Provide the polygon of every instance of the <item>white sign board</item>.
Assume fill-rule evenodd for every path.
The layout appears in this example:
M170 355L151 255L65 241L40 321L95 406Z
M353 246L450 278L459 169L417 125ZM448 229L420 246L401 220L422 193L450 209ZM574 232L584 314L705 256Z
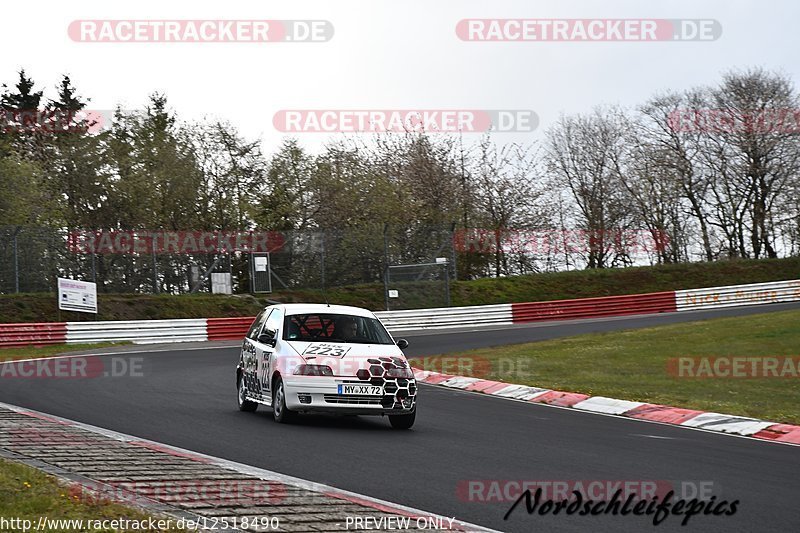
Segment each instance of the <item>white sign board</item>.
M58 306L60 310L83 312L92 313L97 313L97 296L95 283L61 278L58 278Z
M230 273L211 273L212 289L212 294L232 294L232 277Z
M268 262L268 258L265 256L255 256L254 261L255 270L265 272L267 271Z
M399 291L397 290L389 290L388 292L389 298L398 298L399 296Z

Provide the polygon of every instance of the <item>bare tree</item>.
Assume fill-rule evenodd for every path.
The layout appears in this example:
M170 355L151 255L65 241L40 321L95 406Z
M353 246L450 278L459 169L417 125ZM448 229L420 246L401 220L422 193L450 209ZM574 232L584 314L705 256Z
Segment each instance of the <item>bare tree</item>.
M524 230L546 227L547 221L542 208L536 201L542 196L538 166L538 151L535 146L522 146L514 143L498 148L487 133L482 139L478 147L477 157L473 164L474 183L478 192L477 200L481 212L488 223L485 228L493 230L495 235L494 258L494 275L498 277L502 275L525 273L535 271L535 254L528 253ZM515 266L509 266L509 252L513 253ZM509 235L509 231L518 231L518 235Z
M625 131L627 123L621 110L614 108L599 108L587 115L563 116L548 133L548 162L551 170L570 191L578 207L579 217L578 228L586 231L588 243L587 263L589 268L605 268L615 263L615 242L608 236L625 228L629 213L624 187L619 179L621 162L625 151Z
M727 148L730 155L729 165L733 171L728 176L746 192L750 251L755 258L765 256L773 258L779 256L774 244L774 229L771 224L773 210L784 192L800 170L800 147L795 132L786 130L781 118L797 110L800 101L791 81L788 77L757 68L741 72L730 72L724 76L722 84L712 92L713 100L718 112L730 120L730 132L723 128L716 135Z
M683 94L673 93L664 93L653 98L640 108L640 118L637 125L636 137L638 146L647 152L643 156L657 166L663 179L673 181L688 204L688 215L696 220L699 230L703 256L708 261L713 261L715 257L713 249L707 202L707 196L710 186L710 180L700 161L702 147L701 140L702 132L697 131L692 122L693 118L707 108L707 98L701 90L692 90ZM672 237L678 239L678 234Z
M637 222L648 230L658 263L672 263L679 262L685 258L683 252L687 239L680 186L669 166L663 163L669 157L656 145L647 143L644 136L639 136L639 128L631 128L628 142L630 149L626 154L624 165L619 174L620 181L626 189L631 200L631 208ZM644 243L644 236L637 233L638 240Z

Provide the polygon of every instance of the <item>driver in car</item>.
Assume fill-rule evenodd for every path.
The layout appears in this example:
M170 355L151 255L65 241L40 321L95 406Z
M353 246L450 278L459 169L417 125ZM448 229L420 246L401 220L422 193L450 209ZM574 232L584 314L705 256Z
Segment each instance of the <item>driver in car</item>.
M358 325L356 320L350 317L341 318L337 323L335 337L345 341L353 339L357 337L358 329Z

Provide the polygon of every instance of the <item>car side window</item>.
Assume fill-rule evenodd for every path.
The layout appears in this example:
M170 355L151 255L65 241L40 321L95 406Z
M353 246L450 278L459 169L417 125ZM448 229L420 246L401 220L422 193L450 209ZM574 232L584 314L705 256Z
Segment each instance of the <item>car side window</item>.
M275 309L270 315L266 321L264 329L272 332L276 335L282 321L282 314L280 310Z
M251 327L247 334L247 338L255 340L261 331L264 324L267 320L270 315L274 309L265 309L256 319L251 326Z

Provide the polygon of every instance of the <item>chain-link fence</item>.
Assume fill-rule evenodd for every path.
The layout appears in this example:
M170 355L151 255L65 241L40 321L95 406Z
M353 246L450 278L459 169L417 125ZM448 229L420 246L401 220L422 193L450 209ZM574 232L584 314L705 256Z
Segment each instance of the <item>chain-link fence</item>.
M234 293L248 293L253 289L252 276L263 275L262 265L268 264L269 285L273 291L297 289L320 289L349 285L386 282L387 265L433 263L438 258L447 258L450 278L456 278L456 260L452 226L409 229L383 225L365 227L330 230L270 232L246 231L75 231L33 227L0 226L0 293L55 292L57 278L62 277L96 282L100 293L163 293L174 294L211 291L211 273L231 273ZM270 256L267 263L255 259L266 255ZM434 304L440 304L441 295L437 293Z
M399 265L388 265L386 273L386 310L409 309L428 307L446 307L450 305L450 282L451 272L450 261L445 257L439 257L435 263L423 263Z

